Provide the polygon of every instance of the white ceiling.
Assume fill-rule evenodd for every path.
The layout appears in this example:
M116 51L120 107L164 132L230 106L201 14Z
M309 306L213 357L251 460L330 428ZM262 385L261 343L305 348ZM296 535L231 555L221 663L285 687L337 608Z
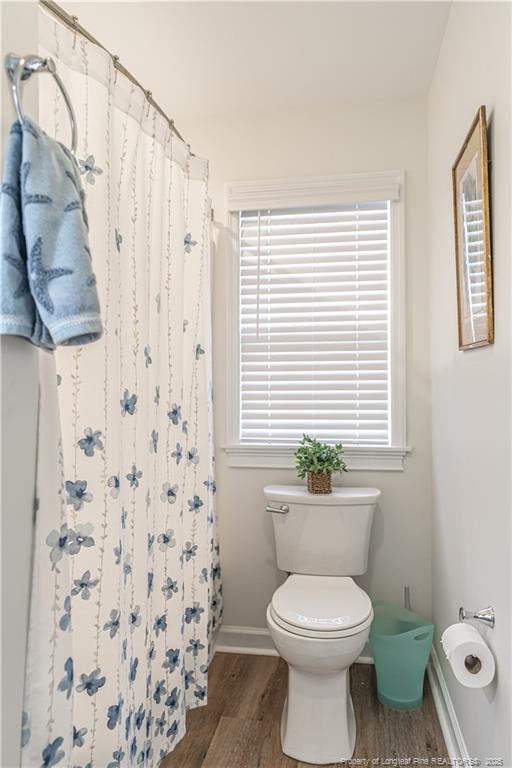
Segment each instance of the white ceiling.
M407 99L426 93L433 71L449 11L449 2L125 2L77 3L63 2L65 9L79 16L80 22L120 58L177 121L199 116L265 113L333 108L338 104Z

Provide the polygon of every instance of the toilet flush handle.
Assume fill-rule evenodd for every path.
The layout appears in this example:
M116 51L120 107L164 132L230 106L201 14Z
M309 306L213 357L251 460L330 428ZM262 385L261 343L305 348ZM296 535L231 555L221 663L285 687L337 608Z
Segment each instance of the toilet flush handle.
M288 514L289 510L289 506L285 504L283 504L279 507L277 507L269 505L266 506L266 511L268 512L280 514Z

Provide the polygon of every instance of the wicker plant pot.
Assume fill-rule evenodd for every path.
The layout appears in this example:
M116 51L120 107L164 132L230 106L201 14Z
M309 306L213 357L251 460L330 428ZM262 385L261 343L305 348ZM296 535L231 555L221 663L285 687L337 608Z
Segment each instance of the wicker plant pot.
M319 473L313 473L309 472L307 475L308 491L313 494L328 494L332 492L331 479L331 474Z

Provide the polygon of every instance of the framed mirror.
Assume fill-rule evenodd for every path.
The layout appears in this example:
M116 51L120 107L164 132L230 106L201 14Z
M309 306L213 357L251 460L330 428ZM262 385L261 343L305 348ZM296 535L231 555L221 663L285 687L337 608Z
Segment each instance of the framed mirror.
M494 339L492 269L488 166L486 106L480 106L452 169L456 262L459 350L465 350L493 343Z

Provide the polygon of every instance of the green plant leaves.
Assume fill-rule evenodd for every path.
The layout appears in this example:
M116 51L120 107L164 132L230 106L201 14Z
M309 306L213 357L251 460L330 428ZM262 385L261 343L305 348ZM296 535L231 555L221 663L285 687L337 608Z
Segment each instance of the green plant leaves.
M332 445L320 442L316 439L304 434L302 439L295 453L295 459L298 478L304 479L308 472L315 473L331 474L337 472L347 471L347 467L342 457L344 450L343 444L339 443Z

